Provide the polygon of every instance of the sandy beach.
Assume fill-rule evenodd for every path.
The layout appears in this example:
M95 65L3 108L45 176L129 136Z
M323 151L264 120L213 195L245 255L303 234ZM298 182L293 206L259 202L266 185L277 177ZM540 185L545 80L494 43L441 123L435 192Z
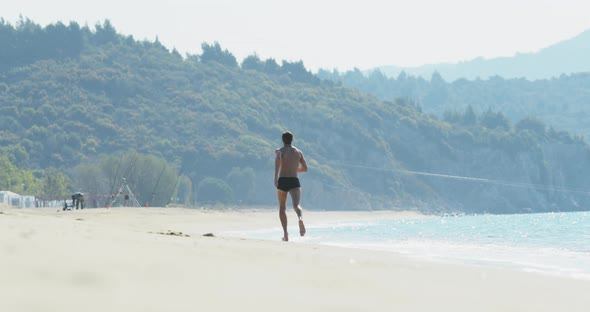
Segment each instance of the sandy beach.
M0 212L0 311L299 311L588 311L590 307L590 281L556 277L508 270L419 261L388 252L368 251L280 241L281 233L277 230L277 241L263 241L223 235L227 231L279 227L278 212L272 209L239 209L207 210L172 208L128 208L90 209L62 212L54 208L32 209L18 209L3 207ZM412 212L327 212L305 211L306 225L336 220L350 221L389 218L414 218L422 216ZM290 210L288 219L294 225L296 215ZM211 232L215 237L202 236Z

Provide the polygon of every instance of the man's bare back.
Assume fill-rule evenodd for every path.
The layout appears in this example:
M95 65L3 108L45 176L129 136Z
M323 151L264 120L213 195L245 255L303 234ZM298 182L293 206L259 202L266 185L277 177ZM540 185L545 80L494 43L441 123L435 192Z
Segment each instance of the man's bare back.
M302 152L294 146L285 146L277 150L277 157L280 158L280 168L279 177L297 177L300 168L300 164L305 161Z

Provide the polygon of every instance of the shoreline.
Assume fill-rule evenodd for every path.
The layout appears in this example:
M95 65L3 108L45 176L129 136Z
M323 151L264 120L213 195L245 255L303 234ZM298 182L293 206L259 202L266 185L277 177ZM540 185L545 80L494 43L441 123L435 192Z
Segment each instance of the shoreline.
M405 211L394 212L388 211L374 211L369 213L360 211L354 212L333 212L342 219L330 219L307 226L311 234L304 237L295 236L291 235L291 241L295 243L311 244L369 251L390 252L406 259L424 262L467 266L477 268L495 268L518 272L523 272L561 278L580 280L590 282L590 275L588 257L587 253L581 251L563 250L551 247L511 246L494 243L468 243L456 241L450 242L431 240L410 240L406 242L406 238L401 238L400 243L379 240L375 241L371 240L359 233L363 238L359 240L359 236L351 237L354 241L342 240L331 234L329 229L372 226L367 221L383 221L387 219L404 219L442 218L447 216L437 216ZM268 236L270 232L282 233L280 225L261 229L238 231L227 231L222 234L232 237L274 241L273 237ZM529 256L538 252L542 253L535 259ZM290 226L290 233L299 229L295 226ZM480 253L485 249L485 254Z
M5 296L0 305L1 311L194 311L200 309L227 311L235 309L258 311L298 311L302 309L317 311L481 311L586 311L590 301L586 295L590 289L590 282L510 270L431 262L409 259L393 253L310 244L290 243L225 236L221 234L228 229L247 230L280 226L277 211L270 209L205 210L174 208L103 208L58 212L54 209L22 209L0 208L0 290ZM333 212L305 211L306 226L328 221L411 217L415 212ZM294 213L288 212L291 223L295 222ZM202 236L212 232L216 237ZM185 235L170 235L168 231Z

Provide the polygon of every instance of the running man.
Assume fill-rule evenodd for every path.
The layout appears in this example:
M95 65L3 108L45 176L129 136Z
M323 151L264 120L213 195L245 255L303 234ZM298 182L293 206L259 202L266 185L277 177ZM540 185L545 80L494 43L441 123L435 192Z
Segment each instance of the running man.
M287 197L290 193L293 207L298 217L300 235L304 236L306 232L302 217L302 209L300 205L301 197L301 189L299 180L297 176L298 172L307 172L307 165L302 152L291 144L293 139L293 134L288 131L282 134L283 147L276 150L274 181L275 186L277 189L277 193L279 204L279 215L281 224L284 232L283 241L288 241L286 206Z

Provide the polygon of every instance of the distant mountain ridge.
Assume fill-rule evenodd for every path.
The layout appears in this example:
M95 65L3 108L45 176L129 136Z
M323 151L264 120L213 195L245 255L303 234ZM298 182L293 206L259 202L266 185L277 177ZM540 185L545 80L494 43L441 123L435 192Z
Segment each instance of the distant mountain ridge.
M484 79L495 76L500 76L504 78L523 78L531 80L547 79L565 74L584 72L590 71L590 59L588 55L590 51L590 28L573 38L557 43L534 53L518 53L511 57L502 57L490 59L478 58L469 61L454 63L431 64L415 67L381 66L368 71L378 70L390 77L396 77L403 71L407 74L414 76L419 76L429 79L434 72L438 72L448 82L463 78L471 80L479 78Z

